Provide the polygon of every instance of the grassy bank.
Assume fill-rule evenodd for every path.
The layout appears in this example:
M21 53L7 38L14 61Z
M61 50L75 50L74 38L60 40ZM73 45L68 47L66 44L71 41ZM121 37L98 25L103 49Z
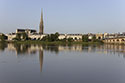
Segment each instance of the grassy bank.
M36 40L36 41L27 40L29 41L10 41L6 43L11 43L24 44L45 44L50 45L48 44L52 45L51 44L58 45L62 44L60 45L69 44L102 44L102 42L77 42L79 41L75 42L70 42L56 41L52 42L40 41Z

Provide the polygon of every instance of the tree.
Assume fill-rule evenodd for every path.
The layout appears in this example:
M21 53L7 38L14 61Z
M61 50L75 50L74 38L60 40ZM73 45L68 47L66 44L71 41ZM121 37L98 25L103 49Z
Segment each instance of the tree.
M88 42L89 41L88 36L89 35L83 35L82 38L83 43L84 42Z
M27 34L25 33L20 34L22 35L22 39L24 40L28 40L29 38Z
M97 41L95 34L92 38L92 41L95 42Z
M55 34L55 39L57 42L59 35L59 33L57 31Z
M68 40L67 38L68 42L72 42L73 40L73 38L68 38Z
M5 41L7 39L7 35L6 37L3 33L1 36L0 34L0 41Z
M15 40L20 41L21 39L21 34L20 33L16 33L16 37L12 40Z
M59 39L58 40L59 33L57 31L55 34L51 34L43 37L42 40L43 41L50 41L48 42L58 41Z

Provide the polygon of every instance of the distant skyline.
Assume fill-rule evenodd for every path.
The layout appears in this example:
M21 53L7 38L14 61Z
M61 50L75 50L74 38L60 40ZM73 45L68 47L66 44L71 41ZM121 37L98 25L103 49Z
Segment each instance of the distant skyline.
M41 8L43 8L44 31L46 33L53 33L57 32L62 33L102 33L106 32L111 33L121 32L125 32L125 4L124 6L125 0L0 0L0 32L4 33L15 32L16 29L19 28L23 29L27 28L32 29L36 29L38 33L39 31L39 25L41 17Z

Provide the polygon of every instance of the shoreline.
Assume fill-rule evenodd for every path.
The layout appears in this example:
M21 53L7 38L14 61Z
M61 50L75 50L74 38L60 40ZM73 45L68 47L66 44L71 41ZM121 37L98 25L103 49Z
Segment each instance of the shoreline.
M85 45L90 44L105 44L102 42L86 42L78 41L70 42L56 41L50 42L42 41L38 41L34 40L36 41L26 40L28 41L6 41L6 43L20 44L40 44L51 45L51 44L55 45L59 45L72 44L79 44L84 45L87 44ZM4 41L3 43L5 43Z
M43 44L48 45L61 45L74 44L88 45L98 45L105 44L118 45L125 45L124 43L111 43L97 42L86 42L78 41L68 42L60 41L56 41L50 42L46 41L32 40L28 40L26 41L0 41L0 43L5 43L9 44L7 43L18 44L40 44L45 45Z

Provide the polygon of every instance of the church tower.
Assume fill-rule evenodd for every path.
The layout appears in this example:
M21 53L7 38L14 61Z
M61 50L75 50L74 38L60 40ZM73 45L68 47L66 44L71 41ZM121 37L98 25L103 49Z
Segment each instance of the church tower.
M43 10L41 10L41 18L39 28L39 33L42 34L43 34L44 29L43 20Z

